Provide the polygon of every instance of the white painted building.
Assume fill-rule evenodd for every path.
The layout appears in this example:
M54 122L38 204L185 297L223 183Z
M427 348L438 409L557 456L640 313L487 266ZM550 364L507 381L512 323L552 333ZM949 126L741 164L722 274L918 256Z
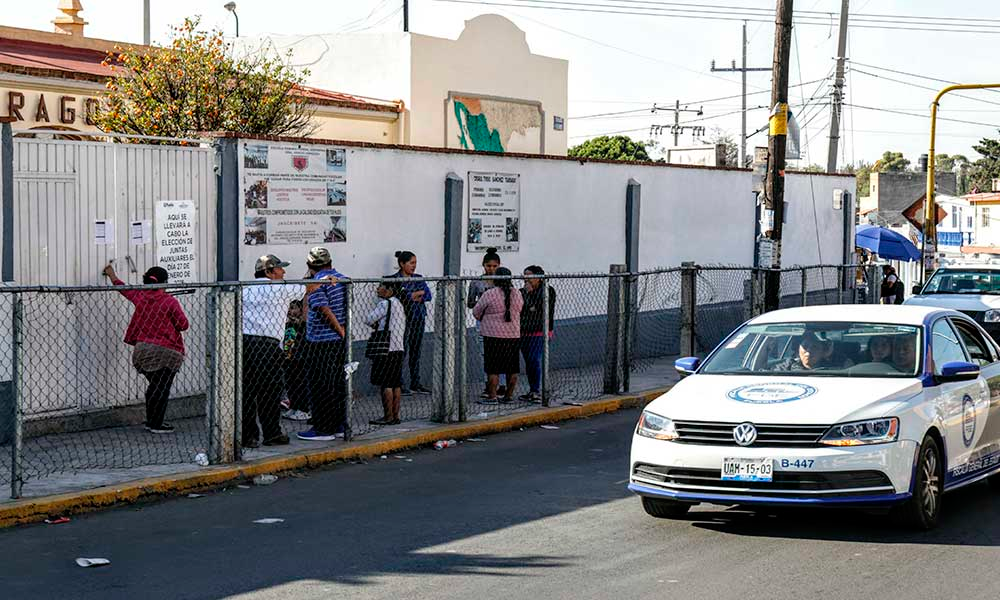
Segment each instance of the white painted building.
M961 197L940 194L935 196L935 203L946 212L946 217L937 227L937 240L938 252L959 254L963 246L975 245L974 227L975 213L968 200Z
M397 143L420 146L542 154L565 155L567 149L568 61L532 54L523 31L507 19L497 15L483 15L467 21L464 30L456 41L406 32L270 36L238 39L240 46L247 51L271 50L281 52L291 49L293 65L309 67L309 84L324 89L349 89L353 94L402 100L405 107L404 135Z

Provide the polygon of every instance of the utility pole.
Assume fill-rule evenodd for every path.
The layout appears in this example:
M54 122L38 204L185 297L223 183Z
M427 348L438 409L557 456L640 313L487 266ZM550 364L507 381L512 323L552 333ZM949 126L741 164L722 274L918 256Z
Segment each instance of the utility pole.
M143 0L143 41L144 45L149 46L151 42L150 19L150 0Z
M403 32L409 32L409 4L408 0L403 0Z
M842 109L844 81L844 71L848 24L849 0L842 0L840 19L836 72L832 100L827 168L827 174L836 172L840 124L840 120Z
M774 55L773 60L771 104L773 108L769 121L768 163L766 175L764 207L774 217L769 237L773 245L773 258L772 269L767 272L765 299L765 310L775 310L779 308L781 275L781 246L784 216L784 187L788 118L788 87L793 8L793 0L777 0Z
M694 113L699 116L703 115L703 106L696 110L685 108L681 109L679 100L675 100L675 107L661 107L654 104L652 108L652 112L663 111L674 111L674 123L671 129L674 137L674 147L677 147L679 143L679 135L686 129L699 130L703 131L704 127L695 127L681 126L679 114L685 112ZM651 129L651 135L657 135L665 126L654 126Z
M747 112L747 72L752 71L771 71L771 68L747 68L747 50L748 46L747 37L747 24L744 20L742 28L742 60L741 67L737 68L733 60L731 68L716 68L714 59L711 64L711 72L740 72L742 77L742 97L741 140L739 151L739 168L746 168Z

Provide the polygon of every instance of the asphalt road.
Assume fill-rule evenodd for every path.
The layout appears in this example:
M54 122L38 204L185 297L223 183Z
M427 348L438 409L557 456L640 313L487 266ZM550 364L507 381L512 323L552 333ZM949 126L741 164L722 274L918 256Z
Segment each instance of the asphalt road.
M782 599L820 598L999 598L1000 582L992 578L1000 561L1000 504L984 484L945 497L945 518L937 531L921 534L900 530L882 517L848 512L756 513L703 505L679 522L650 519L625 488L629 438L638 412L634 410L561 424L560 430L533 429L493 436L439 452L427 450L376 461L308 472L305 478L283 478L272 486L220 491L198 499L182 498L74 518L71 523L0 530L0 598L350 598L439 599L534 598L546 600L587 598ZM107 557L111 566L86 569L75 566L76 557ZM284 518L279 524L253 524L260 518Z

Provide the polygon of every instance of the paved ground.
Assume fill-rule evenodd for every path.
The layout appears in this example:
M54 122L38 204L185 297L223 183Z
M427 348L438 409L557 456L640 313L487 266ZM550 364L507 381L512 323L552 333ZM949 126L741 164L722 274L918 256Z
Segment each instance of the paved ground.
M171 420L178 430L172 436L152 436L142 426L114 427L72 433L47 435L25 440L23 466L27 480L22 491L23 497L36 497L115 484L142 478L198 470L193 458L208 448L208 428L204 417ZM358 397L355 406L355 431L361 440L380 439L438 425L428 420L433 408L430 395L415 395L402 399L402 425L392 427L371 427L367 420L381 416L381 404L375 397ZM602 397L603 373L601 365L583 368L552 370L553 407L564 401L585 402ZM631 376L631 390L637 391L661 388L676 381L677 377L672 365L673 357L639 360L640 369ZM282 419L282 427L292 439L292 445L246 450L244 458L249 460L285 454L313 447L333 446L344 442L316 443L295 439L296 432L310 428L307 424ZM470 386L468 416L471 421L538 409L537 405L525 403L484 405L479 402L480 388ZM0 504L9 500L11 453L9 446L0 446ZM528 391L522 377L522 391Z
M458 599L503 598L575 599L579 598L792 599L848 596L852 598L998 598L1000 586L991 576L1000 557L1000 508L986 485L976 485L946 498L946 516L939 530L925 535L901 531L879 517L847 512L755 514L713 506L701 506L683 521L649 519L625 488L629 439L638 411L625 412L564 423L559 430L534 429L492 436L440 452L428 450L364 464L344 465L278 481L273 486L221 491L196 500L183 498L80 517L65 525L35 525L0 532L0 588L6 598L372 598ZM112 566L85 570L73 564L76 557L107 557ZM253 524L254 519L285 518L280 524Z

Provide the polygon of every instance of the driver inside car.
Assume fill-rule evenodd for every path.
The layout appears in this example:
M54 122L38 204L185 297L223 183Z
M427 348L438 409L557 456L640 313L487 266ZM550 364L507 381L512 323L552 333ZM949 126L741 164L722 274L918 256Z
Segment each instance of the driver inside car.
M916 340L915 336L900 335L901 336L894 336L893 344L892 359L891 363L895 368L904 373L908 373L913 371L915 366L916 352Z
M808 332L800 340L798 348L798 356L781 361L772 368L776 371L795 371L825 369L837 369L846 368L852 365L851 361L842 356L837 356L834 350L834 346L831 341L819 339L814 333Z

